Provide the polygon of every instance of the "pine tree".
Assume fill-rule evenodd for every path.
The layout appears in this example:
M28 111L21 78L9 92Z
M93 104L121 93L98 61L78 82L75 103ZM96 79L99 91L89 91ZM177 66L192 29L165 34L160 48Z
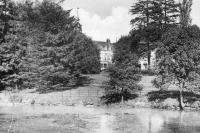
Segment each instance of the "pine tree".
M167 27L176 23L178 16L179 11L178 10L179 4L176 4L174 0L139 0L133 4L130 11L133 16L133 20L132 18L131 23L132 24L134 28L138 29L142 32L139 33L144 37L142 39L146 42L148 62L148 66L150 69L151 48L150 43L158 41L161 37L163 32L164 33L165 32Z
M180 23L183 27L187 27L187 26L191 25L191 23L192 21L190 16L191 12L191 8L193 0L183 0L180 6Z
M13 2L3 1L1 6L2 10L0 18L2 20L0 24L2 29L1 35L0 54L0 83L1 89L7 86L18 88L31 88L35 87L45 92L48 89L54 90L61 89L65 89L76 86L82 73L98 73L100 69L99 52L91 40L81 32L81 26L78 19L70 15L71 10L64 10L59 4L48 0L44 0L46 1L33 3L34 2L27 1L16 6Z
M134 17L135 18L131 20L131 24L134 26L137 26L143 30L144 30L145 27L149 27L150 21L151 23L150 16L151 14L150 13L151 11L150 10L152 5L151 2L153 1L149 0L138 0L132 7L130 11L131 13ZM148 59L148 68L150 68L150 41L148 35L144 35L146 36L144 37L146 42L147 47L148 51L147 49Z
M135 26L139 28L142 27L148 27L148 25L156 25L160 28L165 27L162 25L165 25L177 23L177 19L179 16L179 4L177 3L173 0L136 0L138 1L134 3L132 7L131 5L131 9L130 11L133 16L133 20L132 18L131 23L133 26L133 27Z
M91 40L86 37L81 31L79 22L76 18L70 15L70 10L66 11L62 9L59 5L53 2L45 0L41 4L40 2L33 6L33 3L28 2L21 6L22 10L22 15L23 25L25 26L24 31L26 34L25 41L27 44L27 54L25 58L23 63L22 72L24 72L24 80L22 80L26 82L25 86L30 87L35 87L42 91L52 90L65 89L76 86L79 80L81 73L92 73L93 71L97 71L100 66L99 61L99 54L97 50L94 46ZM84 63L91 63L95 66Z
M166 28L179 22L177 20L178 18L180 13L179 12L179 3L177 3L173 0L153 0L152 5L152 13L151 11L152 17L152 23L155 23L160 30L161 32L165 32Z
M1 43L6 41L5 38L5 36L9 33L7 32L11 32L11 30L13 27L13 23L11 21L16 19L17 15L16 9L17 11L17 6L10 0L1 0L0 3L0 41Z
M70 67L67 64L69 53L68 48L71 43L73 43L74 36L77 34L77 26L78 21L72 16L70 16L70 10L66 11L62 9L59 5L53 2L45 0L41 3L37 2L35 7L32 2L27 2L21 5L23 25L25 26L24 32L25 32L27 36L23 38L25 38L27 45L28 51L23 63L22 71L24 74L24 80L26 82L25 86L30 87L35 87L43 91L49 89L53 90L66 88L68 86L72 86L76 84L77 79L79 75L78 71ZM26 31L27 28L30 31Z
M75 69L79 71L83 74L91 74L100 73L100 52L96 46L97 45L94 45L92 40L82 33L78 33L75 37L73 43L69 45L69 51L72 51L68 54L71 55L68 57L72 57L69 61L73 64Z
M0 83L1 89L5 89L4 88L9 86L18 89L18 85L22 84L21 83L21 78L20 74L19 69L21 66L21 60L24 54L24 48L21 44L20 40L18 37L19 28L18 25L18 13L17 15L18 10L17 6L12 2L7 0L2 0L0 6L1 10L0 15L1 13L0 20L0 24L1 28L0 35Z

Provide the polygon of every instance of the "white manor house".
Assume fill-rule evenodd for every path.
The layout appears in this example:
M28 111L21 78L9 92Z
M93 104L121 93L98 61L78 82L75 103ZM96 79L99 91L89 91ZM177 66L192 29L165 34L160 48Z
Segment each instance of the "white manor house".
M100 56L101 70L106 70L104 69L108 68L109 65L112 64L113 54L113 44L109 41L111 40L107 39L106 42L100 41L94 41L94 43L98 48L100 51Z

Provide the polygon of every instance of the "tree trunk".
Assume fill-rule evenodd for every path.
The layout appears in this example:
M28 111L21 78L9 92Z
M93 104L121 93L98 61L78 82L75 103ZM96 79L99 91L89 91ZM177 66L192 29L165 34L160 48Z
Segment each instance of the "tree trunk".
M166 29L167 19L167 5L166 0L165 1L165 11L164 9L165 15L164 17L165 21L165 27Z
M183 96L182 92L183 94L182 88L179 92L179 105L181 112L183 109Z
M165 89L164 86L164 80L163 73L161 79L162 79L161 82L160 90L163 91Z
M147 20L147 27L149 24L149 0L147 0L147 6L146 4L147 8L147 12L146 14Z
M15 87L15 91L18 92L18 85L16 83Z
M150 69L150 63L151 53L150 49L149 38L147 38L147 42L148 54L148 58L147 56L148 60L148 69ZM149 24L149 0L147 0L147 6L146 4L147 8L147 15L146 13L147 21L147 25L146 25L148 28Z
M148 58L147 56L148 60L148 69L150 69L151 61L151 54L149 40L147 43L148 47L147 45L148 49Z
M179 93L179 105L181 112L184 108L183 97L183 90L185 86L185 82L183 82L180 88Z
M122 95L121 102L123 106L124 100L124 96Z
M2 34L2 36L1 39L2 37L1 43L4 42L5 42L5 37L7 33L8 29L7 15L6 12L7 14L7 0L4 0L3 3L4 5L2 13L4 17L3 21L4 23Z
M124 89L122 87L122 93L121 102L123 106L124 100Z

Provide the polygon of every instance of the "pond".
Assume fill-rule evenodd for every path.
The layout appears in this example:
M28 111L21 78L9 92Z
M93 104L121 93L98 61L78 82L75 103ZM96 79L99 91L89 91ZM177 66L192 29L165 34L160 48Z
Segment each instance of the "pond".
M82 107L84 106L77 107L55 106L26 106L25 105L21 106L0 107L0 132L4 133L4 132L27 133L38 133L36 132L45 133L108 133L200 133L200 112L187 112L171 111L148 109L129 108L125 107L124 108L108 107L99 107L95 108L91 107Z

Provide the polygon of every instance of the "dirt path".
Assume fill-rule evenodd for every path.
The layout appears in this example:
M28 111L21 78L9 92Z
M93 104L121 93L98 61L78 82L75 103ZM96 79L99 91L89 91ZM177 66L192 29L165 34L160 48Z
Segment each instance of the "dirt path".
M152 81L155 77L153 76L142 76L142 78L140 82L139 81L139 86L140 84L143 88L139 95L136 99L130 100L126 103L126 104L130 106L137 107L142 108L140 107L150 108L151 106L151 104L149 103L147 95L149 92L159 90L153 86Z
M155 77L156 76L142 76L142 78L140 82L139 83L142 87L143 85L143 90L141 92L142 97L143 96L147 94L149 92L159 90L153 86L152 81Z

